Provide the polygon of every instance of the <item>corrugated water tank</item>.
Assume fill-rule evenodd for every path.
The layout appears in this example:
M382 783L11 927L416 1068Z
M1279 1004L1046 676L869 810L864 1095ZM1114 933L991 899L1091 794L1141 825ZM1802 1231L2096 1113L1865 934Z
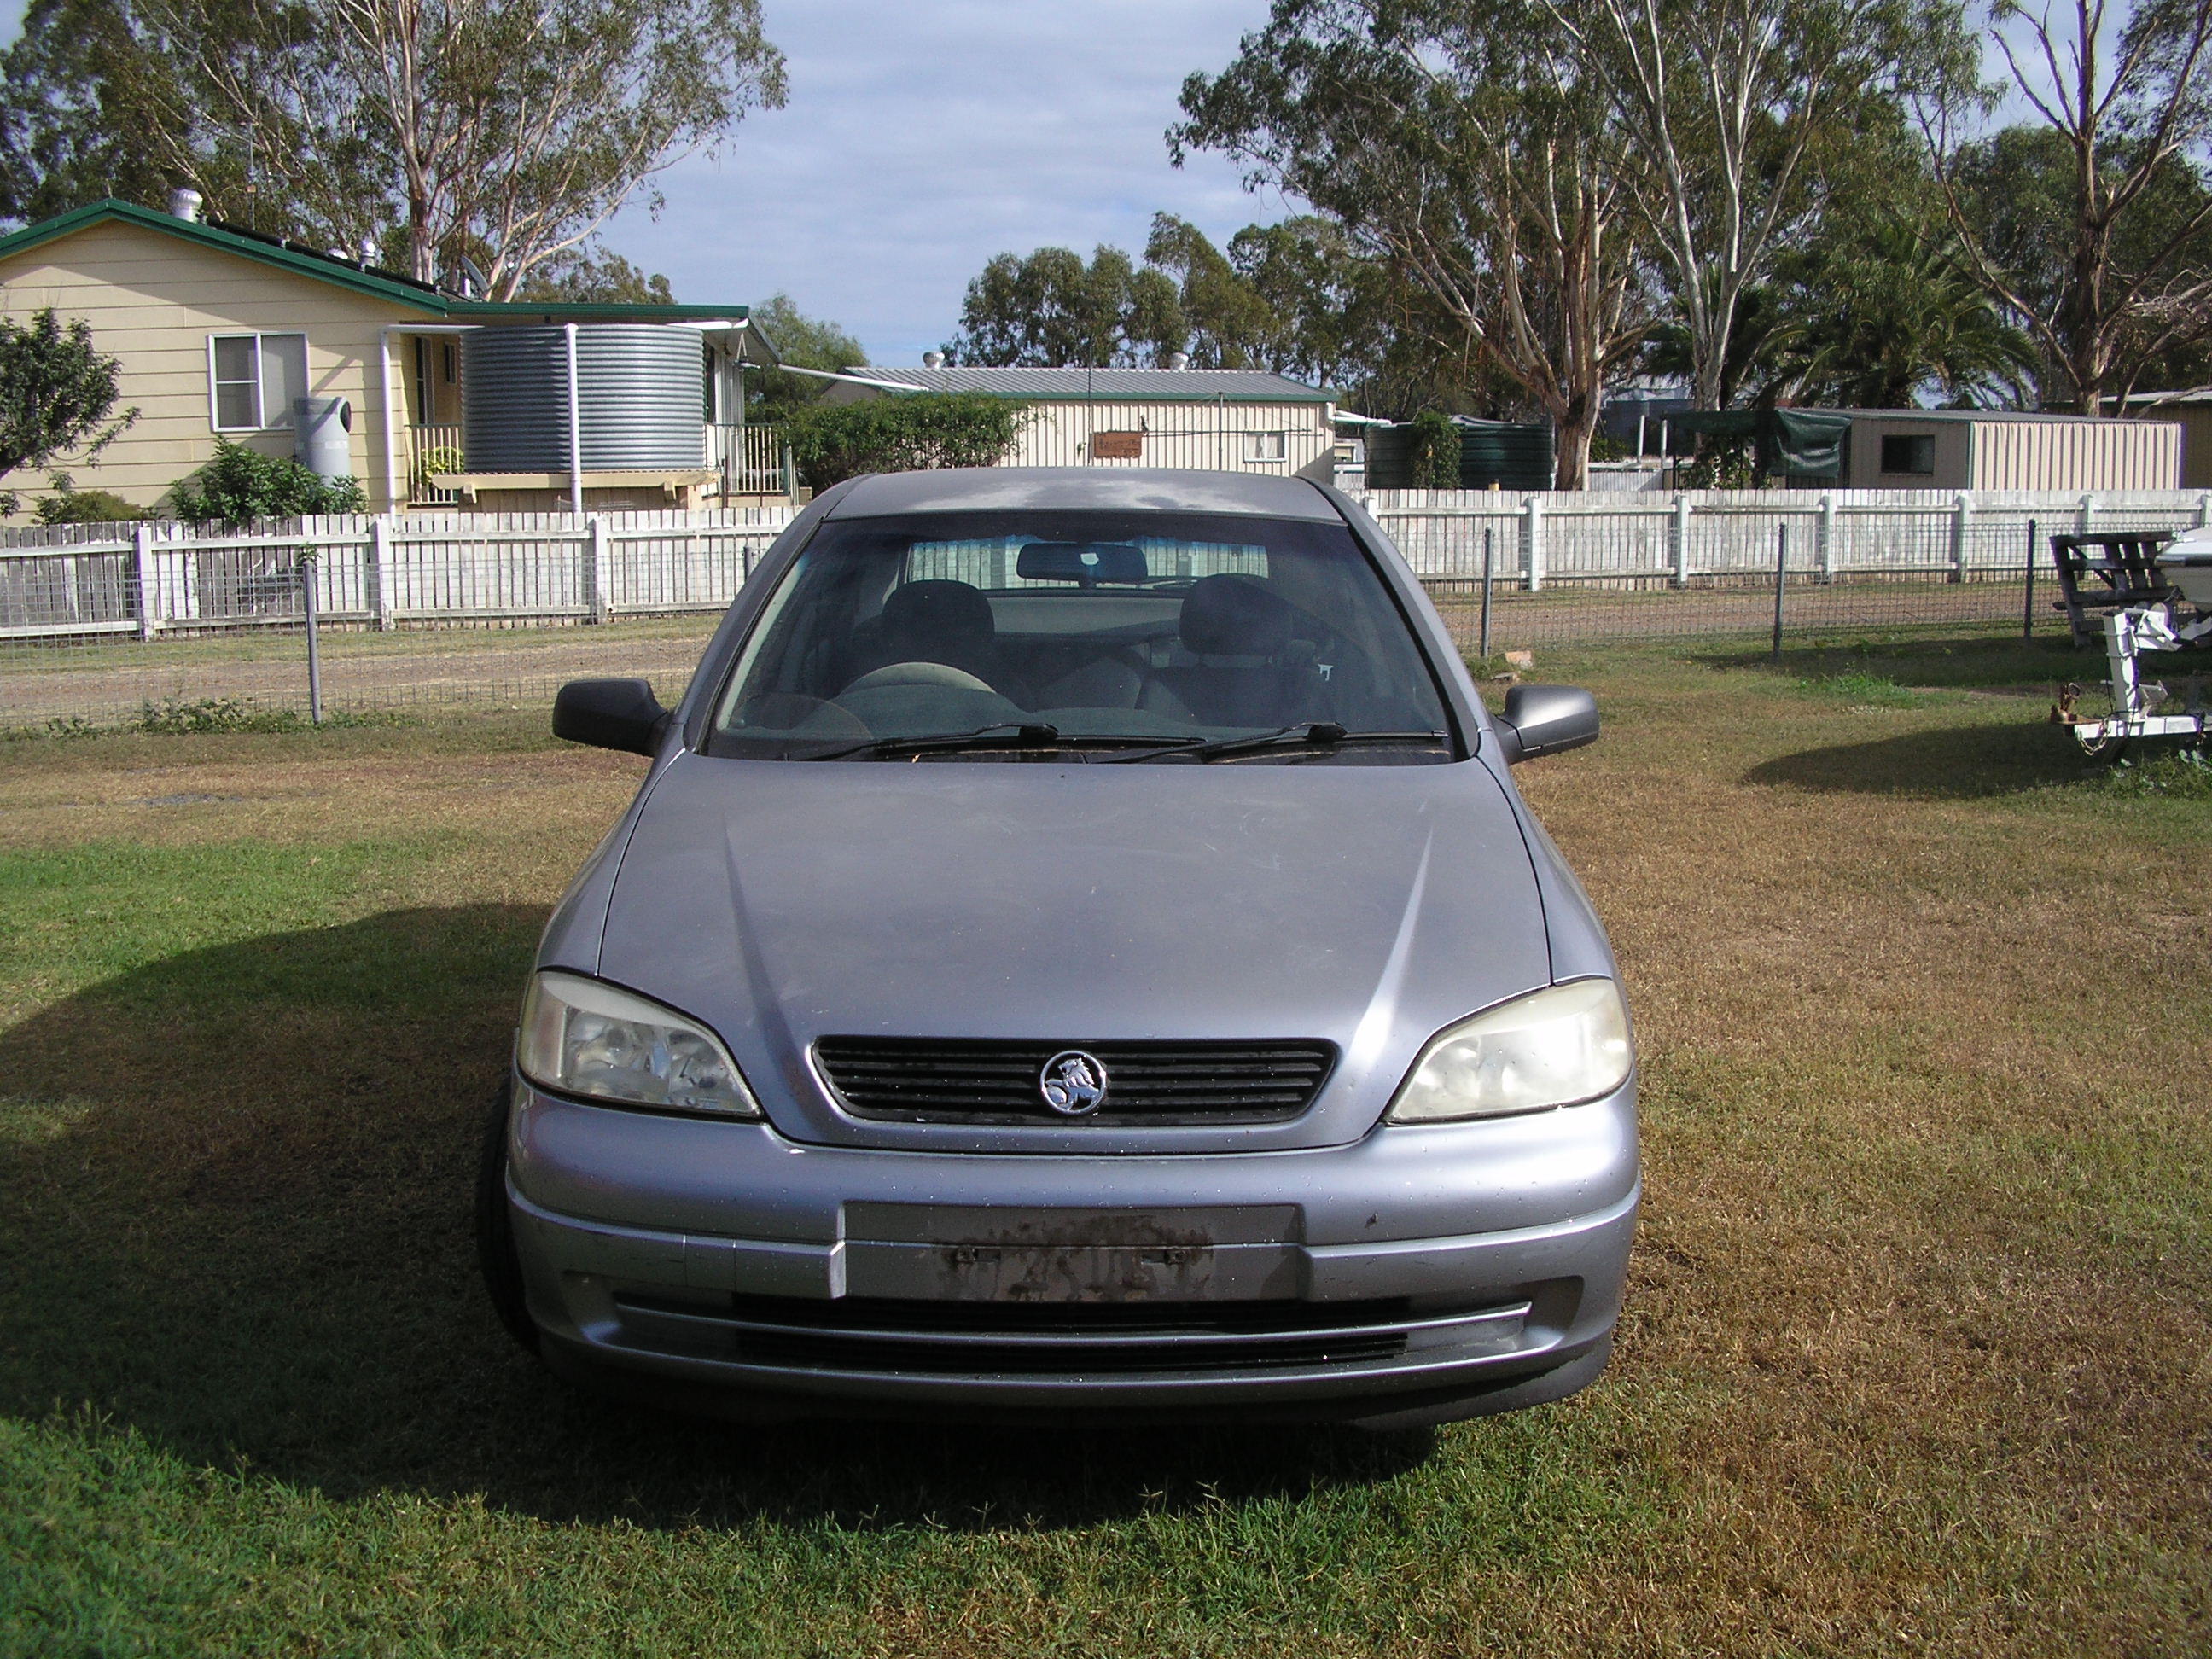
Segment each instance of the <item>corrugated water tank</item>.
M702 344L697 331L680 326L618 324L579 325L576 330L576 372L582 471L683 471L703 467ZM470 473L565 472L570 470L566 331L559 325L482 327L460 336L465 468Z

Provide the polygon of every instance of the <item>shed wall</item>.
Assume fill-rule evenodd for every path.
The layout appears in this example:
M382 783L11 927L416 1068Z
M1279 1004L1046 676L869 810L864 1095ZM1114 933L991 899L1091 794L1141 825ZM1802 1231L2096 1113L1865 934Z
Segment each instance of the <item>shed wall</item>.
M0 261L0 312L21 323L44 307L90 322L94 346L123 364L118 409L139 408L139 417L95 465L69 467L79 489L106 489L150 508L170 485L212 458L216 437L210 406L207 337L223 332L300 332L307 336L308 386L313 395L348 398L352 406L350 469L367 483L373 506L384 507L386 467L377 356L382 327L418 316L404 308L129 224L108 222ZM232 435L270 455L290 457L293 434L285 429ZM46 493L42 479L10 479L30 502Z
M1973 443L1969 488L2027 490L2098 490L2171 489L2181 487L2181 427L2172 422L2104 420L2091 422L1972 422Z
M1895 489L1906 488L1956 489L1967 487L1972 459L1972 440L1966 422L1917 420L1910 416L1855 418L1850 434L1847 487L1856 489ZM1930 435L1935 439L1934 471L1925 476L1881 471L1881 439L1887 435Z
M1326 404L1279 403L1206 403L1062 402L1038 400L1030 404L1031 418L1016 441L1008 465L1043 466L1108 465L1176 468L1288 476L1332 464L1334 435ZM1141 431L1136 457L1092 459L1090 440L1094 433ZM1277 461L1249 457L1247 434L1284 434L1284 458Z
M2161 404L2124 418L2134 420L2172 421L2181 428L2181 487L2185 489L2212 489L2212 404Z

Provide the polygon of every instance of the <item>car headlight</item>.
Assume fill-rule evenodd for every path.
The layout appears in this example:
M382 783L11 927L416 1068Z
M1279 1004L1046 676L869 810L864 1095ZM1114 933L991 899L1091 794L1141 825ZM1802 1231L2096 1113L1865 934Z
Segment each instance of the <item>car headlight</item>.
M1515 1114L1583 1103L1609 1094L1626 1080L1633 1063L1627 1016L1617 987L1610 979L1589 979L1569 982L1523 996L1446 1028L1431 1040L1386 1115L1386 1122L1432 1122Z
M555 1091L626 1104L751 1118L763 1115L732 1059L719 1039L703 1026L643 997L580 975L550 970L535 975L524 1006L517 1057L520 1070L532 1082Z

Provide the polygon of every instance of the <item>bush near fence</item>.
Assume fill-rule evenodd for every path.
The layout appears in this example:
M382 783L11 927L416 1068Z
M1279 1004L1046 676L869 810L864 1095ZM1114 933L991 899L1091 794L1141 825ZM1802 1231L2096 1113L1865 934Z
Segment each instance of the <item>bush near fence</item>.
M0 530L0 726L33 727L216 698L305 708L302 632L309 581L321 627L339 635L325 654L337 707L538 698L568 672L620 672L625 645L562 627L560 641L483 640L472 659L456 641L345 646L343 635L692 619L635 647L657 679L673 683L796 507L593 514L411 514L313 519L233 529L168 524L58 526ZM2044 597L2025 590L2032 538L2072 531L2181 528L2212 520L2212 495L2197 491L2078 495L1905 491L1704 491L1664 497L1602 492L1525 492L1370 491L1362 502L1406 555L1465 649L1656 635L1723 634L1771 628L1778 575L1786 629L1984 623L2029 616L2057 597L2043 549Z

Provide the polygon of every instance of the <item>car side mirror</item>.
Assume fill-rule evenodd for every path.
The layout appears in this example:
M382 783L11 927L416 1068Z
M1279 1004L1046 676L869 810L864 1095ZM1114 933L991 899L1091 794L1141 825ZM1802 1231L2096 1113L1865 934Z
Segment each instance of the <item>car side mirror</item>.
M1600 735L1600 720L1595 697L1584 689L1556 685L1516 685L1507 691L1503 715L1494 721L1508 764L1590 744Z
M620 751L649 755L656 754L671 714L659 703L648 682L641 678L594 678L573 681L562 686L556 696L552 718L552 733L563 739Z

